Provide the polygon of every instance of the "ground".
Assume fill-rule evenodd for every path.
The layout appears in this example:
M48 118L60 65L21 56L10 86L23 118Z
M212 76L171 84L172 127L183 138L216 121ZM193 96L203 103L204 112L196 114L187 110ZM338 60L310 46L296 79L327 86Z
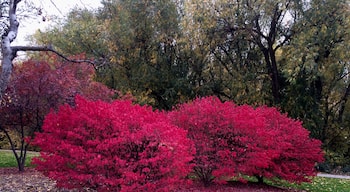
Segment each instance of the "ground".
M28 169L23 173L19 173L17 169L18 168L0 168L0 191L3 192L21 192L27 191L25 192L38 191L55 191L55 182L51 181L47 178L37 172L33 169Z
M19 173L16 168L0 168L0 192L72 192L72 190L57 189L55 186L55 182L49 179L36 171L32 168L27 168L24 173ZM237 192L252 192L250 191L259 192L290 192L296 190L285 189L264 185L251 183L247 184L239 183L232 183L227 185L215 185L208 188L201 187L195 185L185 189L179 190L179 192L228 192L232 191Z

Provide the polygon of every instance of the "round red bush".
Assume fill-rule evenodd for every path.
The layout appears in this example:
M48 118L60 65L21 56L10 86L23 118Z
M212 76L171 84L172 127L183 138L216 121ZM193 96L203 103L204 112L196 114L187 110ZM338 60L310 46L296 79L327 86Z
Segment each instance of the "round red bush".
M230 177L234 176L236 165L235 159L237 154L238 147L233 146L236 144L232 140L237 135L236 130L232 126L232 119L227 118L226 114L235 113L235 105L230 102L222 103L217 97L208 97L206 98L197 99L192 102L183 104L168 114L173 123L178 126L183 128L188 131L188 136L194 143L196 149L196 153L194 161L195 166L193 172L198 179L205 185L209 185L213 180L217 181L221 181L220 177ZM214 175L218 176L215 179Z
M193 158L192 141L186 138L187 131L170 124L165 115L150 108L134 105L129 101L116 101L109 103L98 101L89 101L77 96L74 108L67 105L61 106L57 113L53 112L46 116L43 127L44 132L36 135L33 144L41 148L41 156L33 160L36 168L47 176L57 181L58 187L71 188L89 188L101 191L168 191L186 182L185 178L192 169L191 162Z
M286 180L292 182L309 182L311 176L316 176L317 172L315 168L315 163L323 162L324 158L323 159L324 154L321 148L322 143L318 140L310 138L310 132L302 126L302 121L291 119L285 114L280 113L276 108L267 107L263 106L256 109L256 113L261 114L265 119L265 125L262 129L263 133L270 133L270 135L263 140L266 145L262 148L267 152L266 154L269 158L267 166L257 169L248 171L252 174L269 178L277 178Z
M282 114L276 109L263 106L256 108L247 105L237 106L231 102L222 102L216 97L197 98L192 102L180 105L177 109L169 113L169 117L175 125L183 128L188 131L188 137L193 140L196 148L194 174L206 185L210 184L212 181L223 182L236 176L245 175L253 176L257 177L261 182L263 178L279 178L294 182L308 181L308 176L313 176L317 173L314 167L316 162L321 162L323 158L320 141L309 138L309 132L302 126L301 122L288 118L286 114Z

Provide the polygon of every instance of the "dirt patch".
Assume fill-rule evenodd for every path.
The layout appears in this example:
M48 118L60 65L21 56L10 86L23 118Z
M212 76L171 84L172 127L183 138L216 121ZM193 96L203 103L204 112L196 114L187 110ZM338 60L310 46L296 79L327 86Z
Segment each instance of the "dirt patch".
M17 168L0 168L0 192L75 192L78 190L57 189L55 181L51 180L40 173L33 168L26 168L25 172L19 172Z

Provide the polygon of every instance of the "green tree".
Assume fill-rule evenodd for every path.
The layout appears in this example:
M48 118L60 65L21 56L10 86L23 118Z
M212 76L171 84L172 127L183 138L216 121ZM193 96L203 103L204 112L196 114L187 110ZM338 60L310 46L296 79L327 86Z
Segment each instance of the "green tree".
M254 1L250 0L236 1L194 1L187 2L185 7L187 11L187 24L192 25L191 32L192 38L205 37L200 39L194 47L208 47L208 52L205 53L208 59L204 68L208 72L206 77L210 78L205 82L211 82L211 89L213 93L221 97L232 99L247 103L262 103L279 105L283 94L284 79L281 72L283 67L278 60L278 55L282 47L286 45L296 33L293 27L296 22L300 19L299 12L303 10L300 7L302 2L289 0L269 1Z
M293 117L302 119L305 125L311 132L312 136L321 140L331 159L337 163L344 163L349 156L349 145L348 140L350 131L349 124L347 120L349 108L348 98L350 93L349 70L349 64L350 58L348 53L350 37L349 13L349 5L347 0L314 0L309 2L304 13L303 19L296 24L296 28L301 32L289 45L284 47L283 53L286 66L283 73L288 80L288 85L285 90L286 96L283 102L283 108Z
M142 95L146 94L151 104L158 108L169 109L179 100L179 96L184 92L182 84L187 74L183 67L183 63L178 61L178 50L177 40L181 35L179 29L179 24L176 6L172 1L144 1L124 1L122 5L124 9L129 11L131 26L133 30L133 36L132 43L133 49L130 51L133 53L132 57L128 57L126 64L131 67L130 80L129 80L131 87L138 91ZM135 95L139 95L136 91Z
M140 0L136 1L102 1L103 7L95 12L84 10L74 10L69 16L68 20L45 33L37 33L35 39L38 42L43 44L52 43L64 52L69 53L84 52L89 56L100 62L96 65L97 73L97 80L103 82L112 88L134 95L138 102L151 104L158 108L169 109L175 104L182 100L183 96L191 93L186 85L188 71L187 64L183 59L179 58L179 46L178 41L181 37L179 22L178 10L175 3L171 1L153 1Z

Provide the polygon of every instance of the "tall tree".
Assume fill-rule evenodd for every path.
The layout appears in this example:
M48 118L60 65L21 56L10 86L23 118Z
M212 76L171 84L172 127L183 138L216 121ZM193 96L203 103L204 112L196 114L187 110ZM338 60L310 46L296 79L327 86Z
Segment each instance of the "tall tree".
M185 20L188 24L184 28L188 35L188 40L191 44L191 50L203 50L200 58L207 58L198 73L202 77L200 82L204 82L209 93L217 95L222 99L232 99L239 103L262 104L278 105L291 116L303 120L305 126L310 130L313 137L320 139L324 142L324 147L336 156L343 157L349 154L349 144L346 140L349 136L348 123L346 119L348 112L349 83L348 79L349 57L347 53L349 37L349 4L345 1L326 0L300 1L251 1L247 0L239 1L194 1L185 2Z
M296 29L301 32L290 44L283 49L283 53L286 64L284 70L284 74L288 80L288 86L283 104L284 110L288 111L291 116L302 119L305 125L311 132L313 137L320 139L323 143L325 149L330 151L327 155L342 157L349 156L349 144L347 141L350 134L349 123L346 119L349 111L349 104L348 100L350 92L349 71L349 64L350 58L348 53L350 37L350 11L348 1L344 0L314 0L309 2L305 11L303 19L296 24Z
M281 73L282 67L277 59L278 52L296 33L293 27L294 23L299 19L299 13L302 2L300 1L283 0L275 1L266 1L239 0L235 1L206 1L200 2L192 1L192 10L197 9L199 3L202 7L206 7L203 12L199 14L204 17L198 18L193 17L195 10L188 16L194 18L193 22L202 24L204 19L209 24L201 26L203 31L207 34L206 37L212 39L211 52L214 59L214 64L220 64L224 73L229 73L233 77L235 73L240 74L244 74L244 66L249 71L258 73L260 81L255 88L257 90L262 88L261 83L265 83L263 86L266 87L266 79L269 81L270 93L272 97L270 104L280 104L282 95L283 85L283 81ZM197 34L198 29L195 29L192 33ZM203 16L209 13L209 19ZM265 68L260 68L262 63ZM203 6L206 4L210 6ZM242 67L236 68L241 65ZM266 74L267 76L261 75Z
M243 10L237 12L239 24L242 28L243 31L249 35L250 41L257 45L263 56L265 65L270 79L271 89L274 104L278 104L281 102L282 86L281 70L282 66L277 61L277 51L289 41L294 36L296 32L293 28L293 24L299 19L299 12L303 2L301 1L284 0L272 1L258 1L244 0L238 7L238 9ZM235 29L235 26L231 26L231 28Z

